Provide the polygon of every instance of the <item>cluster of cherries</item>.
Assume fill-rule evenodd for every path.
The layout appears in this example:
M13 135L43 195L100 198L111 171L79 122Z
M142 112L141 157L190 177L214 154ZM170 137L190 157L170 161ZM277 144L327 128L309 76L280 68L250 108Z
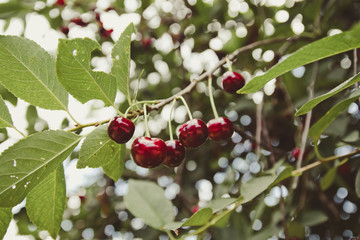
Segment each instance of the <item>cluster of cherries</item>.
M100 36L105 37L103 38L108 38L110 37L112 32L113 32L113 28L108 30L103 27L103 24L101 20L100 19L100 15L98 12L94 12L96 21L97 21L100 26L99 32ZM80 17L77 17L72 19L69 21L81 27L85 27L89 24L88 23L83 21ZM62 8L66 6L65 0L57 0L55 3L55 5ZM60 32L61 30L66 36L69 32L69 27L67 26L61 26L60 28ZM107 9L104 11L109 11L113 9L111 7Z
M191 119L182 125L179 129L179 140L169 140L165 142L161 139L142 136L135 139L132 145L131 150L132 157L136 164L145 168L153 168L160 165L162 163L169 167L175 167L180 165L183 161L185 157L185 152L186 148L196 148L203 144L209 138L215 141L222 141L230 138L234 131L233 123L227 118L223 117L219 117L211 120L206 125L201 119ZM111 139L120 144L125 143L131 139L135 130L135 124L130 120L121 116L115 116L110 122L108 128L108 134ZM222 80L223 89L227 92L232 93L236 93L236 91L244 86L245 82L243 77L238 73L230 71L224 74Z

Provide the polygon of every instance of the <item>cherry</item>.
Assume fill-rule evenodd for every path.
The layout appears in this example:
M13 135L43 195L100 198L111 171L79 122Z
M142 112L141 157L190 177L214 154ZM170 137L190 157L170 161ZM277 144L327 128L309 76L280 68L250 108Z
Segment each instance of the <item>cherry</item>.
M298 159L300 152L300 148L296 147L292 150L291 155L294 159Z
M112 32L113 32L113 29L107 30L102 27L100 29L100 35L101 35L106 38L109 38L110 37Z
M145 37L147 38L143 38L141 41L141 44L143 48L147 49L151 46L152 42L152 39L149 37Z
M210 120L207 124L207 125L209 132L209 138L216 141L220 141L225 140L231 137L234 131L233 123L227 118L225 117L220 117Z
M63 7L65 6L65 0L57 0L55 4L58 6Z
M153 168L161 164L163 161L166 155L166 145L164 141L158 138L153 138L147 137L141 136L143 137L138 137L133 143L131 149L131 151L132 157L136 164L142 167L147 168Z
M208 136L208 129L206 125L202 120L198 119L191 119L182 125L179 130L179 139L184 146L186 147L193 148L199 147L201 145L207 140Z
M60 31L64 33L66 36L69 32L69 28L66 26L62 26L61 28L60 26Z
M133 135L135 128L135 127L134 123L130 120L124 117L120 116L115 116L110 122L108 128L108 134L111 139L120 144L125 143L130 140L130 139Z
M183 161L185 157L185 148L182 143L178 140L169 140L165 142L167 149L166 155L164 159L163 164L169 167L175 167L180 165Z
M84 22L81 18L75 18L71 19L71 21L72 22L80 26L84 27L88 25L88 24Z
M193 206L191 210L193 214L197 212L199 210L199 206L198 205L194 205L196 206Z
M232 94L236 93L236 91L240 89L245 85L245 81L243 77L243 76L236 72L233 72L229 71L225 73L224 74L222 77L222 86L225 91Z

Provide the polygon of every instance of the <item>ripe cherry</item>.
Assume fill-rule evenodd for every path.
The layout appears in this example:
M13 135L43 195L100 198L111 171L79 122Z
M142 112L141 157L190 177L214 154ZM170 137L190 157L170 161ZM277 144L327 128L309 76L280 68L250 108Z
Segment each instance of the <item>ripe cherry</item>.
M69 28L66 26L62 26L61 28L60 26L60 31L64 33L66 36L69 32Z
M193 206L191 210L194 215L199 209L199 206L198 205L194 205L196 206Z
M64 7L65 5L65 0L57 0L55 3L57 6Z
M178 140L169 140L165 142L167 149L166 155L164 160L163 163L165 165L169 167L175 167L180 165L183 161L185 157L185 148L182 143Z
M207 140L208 136L208 129L206 125L202 120L198 119L191 119L182 125L179 130L179 139L184 146L186 147L193 148L199 147L201 145Z
M297 160L300 154L300 148L296 147L292 150L291 155L292 157Z
M99 34L105 38L109 38L110 37L112 32L113 32L113 29L107 30L105 28L101 27L99 32L101 33Z
M234 131L233 123L227 118L223 117L219 117L211 120L207 123L207 125L209 132L209 138L215 141L220 141L225 140L231 137Z
M132 145L131 150L132 157L136 164L142 167L147 168L153 168L161 164L163 161L166 155L166 145L164 141L158 138L153 138L147 137L142 137L136 138Z
M84 27L88 25L88 24L84 22L81 18L75 18L71 19L71 21L72 22L80 26Z
M240 89L245 85L245 81L243 77L243 76L236 72L233 72L229 71L225 73L224 74L222 77L222 86L225 91L232 94L236 93L236 91Z
M130 120L124 117L120 116L115 116L110 122L108 128L108 134L111 139L120 144L125 143L130 140L131 136L132 137L135 130L135 126L133 122Z

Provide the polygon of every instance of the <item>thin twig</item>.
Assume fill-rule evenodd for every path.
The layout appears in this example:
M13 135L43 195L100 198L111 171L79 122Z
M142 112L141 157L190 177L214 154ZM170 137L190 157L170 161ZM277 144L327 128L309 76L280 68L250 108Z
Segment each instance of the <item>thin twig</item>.
M279 185L280 189L280 202L279 202L281 214L282 216L283 232L284 232L285 240L288 240L287 222L286 216L286 212L284 198L282 195L281 185L280 187Z
M260 103L256 105L256 141L256 155L259 160L261 148L262 125L262 119L263 101L263 96Z
M308 134L310 126L312 114L312 110L311 110L307 113L304 126L301 138L300 152L299 155L297 162L297 169L301 168L308 137ZM308 88L308 96L309 100L313 99L314 97L314 88L317 77L318 71L318 62L313 63L313 71L312 75L311 82ZM298 176L294 178L294 179L292 187L294 189L296 189L298 184L299 178Z
M209 76L210 76L219 68L226 63L226 59L231 60L232 60L239 54L257 47L260 46L275 43L286 41L291 41L296 39L299 37L295 37L293 38L277 38L264 40L255 42L240 48L236 50L232 53L223 58L211 69L205 72L198 77L192 80L188 86L187 86L176 94L166 99L161 100L159 103L152 105L149 106L149 111L152 110L157 110L161 108L163 106L171 102L173 99L191 92L193 88L197 85L197 83L205 79Z

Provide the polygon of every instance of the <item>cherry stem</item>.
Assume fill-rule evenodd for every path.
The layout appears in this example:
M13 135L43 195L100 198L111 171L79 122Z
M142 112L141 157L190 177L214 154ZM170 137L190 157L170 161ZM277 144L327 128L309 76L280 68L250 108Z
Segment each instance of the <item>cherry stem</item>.
M219 117L215 104L213 96L212 85L212 77L213 76L209 75L208 80L208 92L209 96L212 109L212 110L214 114L215 118L219 118Z
M146 131L145 132L145 136L147 137L151 137L150 134L149 128L148 126L147 111L147 106L146 102L143 106L144 115L145 127Z
M232 72L232 65L228 57L225 58L227 65L228 71Z
M182 96L179 96L174 99L181 99L186 109L190 120L194 119L193 118L193 117L189 108L185 100Z
M173 135L171 123L172 118L172 114L174 107L175 103L177 99L175 98L172 103L170 110L170 114L168 124L170 139L171 140L173 140Z

